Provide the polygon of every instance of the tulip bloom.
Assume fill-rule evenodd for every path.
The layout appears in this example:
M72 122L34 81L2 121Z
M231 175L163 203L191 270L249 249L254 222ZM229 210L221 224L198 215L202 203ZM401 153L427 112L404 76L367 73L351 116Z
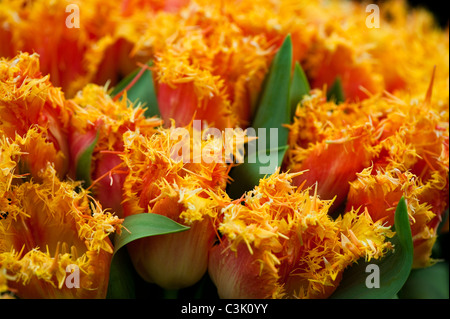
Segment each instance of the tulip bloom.
M195 284L205 274L207 267L208 253L215 241L214 221L227 198L224 191L228 177L229 166L223 161L223 140L216 137L203 135L202 139L196 139L195 135L203 133L190 126L184 130L187 135L177 135L181 128L172 127L168 129L162 128L152 135L145 135L130 131L124 134L125 151L120 155L129 171L123 186L124 194L124 217L136 214L161 214L190 227L189 230L179 233L142 238L132 242L127 245L131 259L137 271L143 279L167 289L178 289ZM202 154L195 155L201 146ZM188 151L178 154L187 147Z
M261 180L259 185L243 196L242 203L238 200L225 207L218 228L220 235L220 243L212 248L208 267L210 276L216 285L220 298L326 298L331 295L339 284L343 270L361 257L368 259L381 258L392 245L384 240L386 236L392 236L390 230L379 223L373 223L367 213L358 215L355 211L348 212L334 221L328 216L328 210L333 201L321 200L316 196L311 196L308 189L302 190L292 185L292 178L299 174L275 173L269 177Z
M102 211L101 206L95 202L91 203L87 192L79 188L79 182L65 182L58 180L53 167L49 166L41 175L41 183L30 182L8 184L8 177L1 179L0 191L5 195L0 202L1 217L0 222L0 269L6 269L8 286L19 298L105 298L109 277L109 270L113 249L108 236L118 230L121 222L118 218Z
M161 122L158 118L145 118L144 114L145 110L141 106L128 105L126 94L122 100L116 101L108 95L106 88L93 84L85 86L73 99L67 101L73 111L73 117L71 118L69 134L71 163L71 177L76 179L79 160L85 151L93 146L91 165L87 168L90 172L86 178L91 179L93 184L89 186L103 207L110 209L122 218L122 187L127 172L118 154L123 151L123 134L128 131L134 131L138 130L143 133L151 134L156 126L160 126Z
M285 167L293 172L305 171L304 173L294 178L294 184L298 186L304 183L308 187L317 183L317 193L320 198L329 200L337 196L333 205L338 206L345 200L349 187L348 183L354 179L357 173L370 164L370 160L375 154L373 146L377 138L374 121L359 103L346 103L337 105L333 102L327 102L321 91L313 91L311 97L305 100L301 107L297 108L297 112L293 123L290 127L289 143L290 147L287 153Z
M0 94L1 98L0 109L1 119L0 128L7 138L15 139L17 135L22 137L26 135L35 141L27 145L32 148L39 148L40 154L30 152L29 158L25 163L29 171L36 178L40 169L45 169L47 160L54 163L59 177L63 177L67 172L69 165L69 153L67 137L67 131L71 114L70 110L65 107L65 100L62 92L51 84L48 76L43 76L40 69L39 55L22 53L11 59L0 59ZM40 160L35 157L41 155Z
M263 34L257 35L248 35L236 25L232 18L218 6L204 3L200 5L193 2L176 13L158 12L146 33L136 43L133 53L155 56L154 64L155 86L161 115L167 126L170 126L170 120L175 120L176 125L182 127L187 125L194 119L204 120L208 125L221 129L238 126L244 127L250 124L253 107L257 101L261 85L277 46Z
M310 85L314 88L331 87L337 78L341 80L343 91L345 98L351 101L356 101L366 99L372 94L382 92L383 88L382 77L376 71L375 65L376 61L368 56L362 49L360 44L351 43L349 38L342 38L336 35L327 35L319 41L307 55L305 63L305 71L312 80ZM347 34L355 34L355 32L346 30Z
M423 79L429 79L432 69L436 67L434 100L441 102L443 108L448 109L448 90L449 68L449 43L448 28L441 28L436 25L436 21L431 13L422 8L414 8L408 7L407 1L387 1L380 10L383 26L366 35L366 42L376 44L367 50L376 62L379 72L383 79L385 90L396 95L414 96L421 99L427 90L428 82ZM393 37L397 40L392 41Z
M445 207L444 203L445 199L444 190L448 193L448 186L446 191L444 184L438 185L427 184L423 185L414 174L408 172L402 173L398 170L383 173L380 171L373 175L371 167L358 174L357 180L351 183L351 187L348 196L347 207L361 207L366 208L369 212L374 221L381 221L389 225L393 225L395 208L402 196L404 196L407 202L410 219L414 248L414 262L413 267L424 267L433 264L433 260L430 257L432 248L437 236L437 227L442 220L443 207L432 205L438 202ZM435 197L434 200L429 197L430 195ZM439 213L434 213L437 209L439 209ZM427 201L426 199L432 199L431 201Z
M373 165L363 170L351 184L347 202L347 208L367 207L374 220L383 220L389 225L393 224L395 207L403 195L407 200L414 245L414 267L423 267L434 263L430 258L432 247L437 237L437 227L441 223L444 211L449 206L449 188L448 173L449 169L448 144L448 115L442 119L442 112L437 112L433 106L424 101L416 105L397 101L397 103L391 102L384 119L379 123L383 130L378 147L380 153L375 159Z
M240 41L232 49L221 43L214 43L213 39L219 39L214 33L203 39L199 39L197 43L189 43L191 35L189 31L179 45L188 47L180 52L173 52L172 48L157 55L155 66L158 102L162 118L168 123L172 118L180 126L186 126L194 119L204 120L211 126L221 129L238 126L244 127L249 125L251 118L251 110L257 99L258 94L273 51L264 48L264 43L258 38L244 38L227 33L230 38L236 38ZM209 66L217 65L213 72ZM190 46L199 46L194 51ZM208 56L214 52L213 56Z
M367 7L367 3L334 1L309 6L307 10L308 14L304 19L308 22L308 26L316 31L312 36L301 63L313 88L322 88L325 84L329 89L338 76L341 80L345 97L352 101L360 101L385 91L395 94L421 95L427 90L423 83L435 65L439 73L436 78L443 95L439 98L442 103L448 102L449 51L448 28L443 30L436 26L436 22L431 13L423 9L411 8L406 0L394 1L385 1L380 7L379 15L374 11L364 14Z
M41 0L25 1L7 0L0 3L0 41L2 45L0 49L0 56L13 57L20 51L30 53L37 52L41 58L41 67L44 74L50 74L52 83L63 90L67 97L71 97L86 84L91 82L103 85L109 80L114 85L119 78L131 72L136 66L136 61L145 62L136 57L130 57L131 46L127 34L134 30L126 27L129 22L122 16L120 2L114 1L106 3L94 0L73 2Z

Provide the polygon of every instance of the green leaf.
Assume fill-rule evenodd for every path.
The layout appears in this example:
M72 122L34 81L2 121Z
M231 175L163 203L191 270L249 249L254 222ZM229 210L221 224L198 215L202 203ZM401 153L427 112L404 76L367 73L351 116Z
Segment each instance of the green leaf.
M110 95L114 98L121 97L121 95L125 90L127 93L127 99L134 104L138 102L145 103L146 108L145 117L160 116L158 104L154 85L152 71L148 68L141 68L134 71L126 77L111 91ZM146 65L151 68L152 62L150 62Z
M298 103L302 100L303 96L308 95L311 89L309 83L305 74L302 68L298 62L295 63L293 76L290 89L290 101L291 115L291 119L293 119Z
M116 253L122 247L135 240L146 237L179 232L184 231L189 229L189 227L180 224L165 216L151 213L142 213L128 216L124 219L123 226L125 228L120 235L116 235L114 248Z
M400 299L449 299L449 262L439 262L434 265L426 268L417 269L413 269L407 281L398 294Z
M106 299L136 299L136 276L135 271L127 251L125 248L115 253L111 262L108 289Z
M411 271L413 260L413 245L406 203L403 196L397 207L394 218L395 222L394 226L396 233L391 240L395 248L394 252L390 252L382 259L369 262L361 260L356 264L344 271L342 280L331 298L344 299L391 299L395 297L407 280ZM379 267L379 288L374 287L369 289L366 284L366 280L370 280L371 271L366 272L367 266L373 263Z
M330 88L327 93L327 100L329 101L333 101L337 104L338 104L345 101L345 95L343 90L342 83L340 77L337 77L334 82L332 86Z
M259 104L252 122L252 128L278 128L278 145L287 145L288 128L283 127L283 124L290 124L290 108L289 97L292 62L292 44L290 35L288 35L275 56L273 60L263 88L261 92L262 93Z
M233 179L238 178L238 180L234 180L227 191L228 195L233 198L238 198L247 191L252 189L259 184L259 180L265 176L260 173L260 167L267 166L271 163L275 162L280 164L283 160L286 151L289 146L283 146L276 149L270 150L268 156L269 159L267 164L260 163L250 163L239 165L233 168L231 176ZM263 150L259 153L267 151Z
M92 156L94 149L99 137L99 133L98 131L95 138L92 142L84 151L79 157L76 166L76 179L85 182L84 187L86 188L90 186L91 182L91 168Z
M120 249L131 242L138 239L151 236L162 235L184 231L189 229L189 227L179 224L167 217L161 215L149 213L143 213L125 217L123 224L124 228L120 235L116 234L114 242L114 251L110 269L110 275L108 289L107 298L118 298L122 299L135 297L135 272L126 250Z
M266 154L270 153L270 161L274 160L277 164L277 167L281 166L285 154L288 137L288 129L282 125L290 124L291 120L290 99L291 72L292 66L292 48L291 37L287 36L274 58L269 71L265 78L258 106L251 126L255 129L256 136L260 139L264 138L268 145L263 149L257 148L256 154ZM251 163L247 154L244 159L244 163L237 166L231 170L230 175L234 182L229 185L228 190L230 196L238 198L246 191L250 190L267 174L261 173L260 169L269 165L262 162L258 155L255 162ZM270 145L270 129L277 129L277 145ZM261 136L257 128L266 129L265 136ZM276 151L269 152L271 148Z

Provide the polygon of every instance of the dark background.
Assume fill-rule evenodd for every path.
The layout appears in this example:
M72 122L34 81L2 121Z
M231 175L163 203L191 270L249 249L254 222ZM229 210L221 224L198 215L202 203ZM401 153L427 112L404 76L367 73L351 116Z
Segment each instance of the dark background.
M412 7L421 7L425 8L434 13L438 23L441 27L447 27L449 22L449 14L448 5L447 7L448 2L446 1L426 1L410 0L408 1Z

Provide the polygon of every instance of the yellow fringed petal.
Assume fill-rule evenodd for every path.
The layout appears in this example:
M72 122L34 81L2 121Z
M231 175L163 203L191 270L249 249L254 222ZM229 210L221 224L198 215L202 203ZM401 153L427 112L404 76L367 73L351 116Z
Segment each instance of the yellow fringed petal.
M31 181L12 186L8 194L10 200L7 207L3 208L8 211L8 215L0 221L0 264L12 278L8 284L20 298L65 298L69 297L84 298L104 298L109 277L109 265L112 255L112 247L108 235L120 230L121 219L102 211L100 206L89 205L89 198L85 190L77 191L80 183L59 180L53 168L49 166L41 175L41 184ZM66 270L70 268L78 268L80 286L76 289L67 286L66 279L70 273Z

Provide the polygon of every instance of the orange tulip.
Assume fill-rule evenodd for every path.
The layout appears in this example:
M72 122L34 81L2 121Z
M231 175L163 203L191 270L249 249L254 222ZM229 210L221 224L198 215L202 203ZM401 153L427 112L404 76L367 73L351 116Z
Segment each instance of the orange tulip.
M143 279L167 289L178 289L195 284L206 272L209 249L213 246L215 239L214 222L226 197L224 191L228 177L228 165L220 159L223 154L222 140L218 138L196 139L194 135L202 133L191 126L185 129L185 134L179 141L177 133L181 129L173 127L166 129L162 128L152 135L145 135L130 131L124 134L125 150L121 156L129 171L124 184L124 215L143 214L161 214L190 227L186 232L144 238L131 242L127 246L132 261L137 271ZM201 147L202 151L201 157L196 157L196 147ZM186 150L186 145L188 149L179 156L179 150Z
M349 187L349 182L354 180L356 173L368 166L375 153L373 146L377 138L375 127L372 119L359 103L346 103L337 105L333 102L327 102L321 91L313 91L311 97L305 100L301 107L297 107L297 112L293 123L290 127L290 135L289 139L290 147L287 154L285 167L293 172L306 171L294 179L295 186L304 184L308 187L317 183L317 193L321 199L332 199L336 196L334 207L338 206L345 200Z
M261 84L267 71L276 48L273 41L269 41L264 34L256 35L248 35L236 25L234 20L218 6L204 3L200 4L192 2L177 13L157 12L154 17L156 22L149 24L150 30L137 40L133 52L137 54L154 55L154 77L159 107L163 120L170 126L170 120L175 120L176 125L182 127L187 125L194 119L204 120L210 126L221 129L238 126L244 127L250 124L253 107L257 101Z
M54 163L59 177L64 177L69 167L69 155L67 134L71 113L65 106L65 100L62 92L51 84L48 77L41 74L39 55L22 53L11 59L0 59L0 93L1 97L0 112L1 116L0 129L6 137L15 140L17 136L35 140L27 144L29 153L28 158L23 158L27 163L22 163L23 173L29 172L36 178L40 169L45 169L48 161ZM31 150L37 148L44 153L38 154ZM35 158L39 155L40 159Z
M405 0L388 1L380 6L383 26L373 32L365 39L371 43L377 43L368 52L376 62L384 83L385 90L398 96L404 93L406 97L414 96L421 99L427 90L428 82L423 80L430 78L430 73L436 66L434 99L442 103L442 107L448 109L448 90L449 68L449 45L448 26L444 29L438 27L432 13L422 8L411 8ZM397 41L392 41L393 37Z
M2 165L9 163L9 169L0 175L0 192L2 196L0 202L0 269L5 272L8 288L20 298L105 298L109 277L109 270L113 249L108 236L120 228L121 221L116 217L102 211L101 206L90 198L87 192L81 189L78 182L60 181L53 167L49 164L46 170L40 172L41 183L30 181L20 182L14 172L18 164L18 159L21 155L16 144L3 141L1 155Z
M379 154L374 161L373 166L369 167L357 174L357 178L351 184L347 202L347 208L367 207L374 220L383 220L389 225L393 225L395 207L403 195L407 200L414 245L414 267L423 267L434 263L430 258L432 247L437 237L437 227L441 223L444 211L449 206L448 155L448 124L442 114L426 102L415 104L397 101L397 103L391 102L384 119L379 123L384 129L378 146Z
M77 177L77 165L81 155L93 144L91 167L88 167L93 184L89 186L103 207L110 209L120 217L123 217L122 206L122 189L127 171L124 166L118 154L123 151L123 134L128 131L138 131L151 134L156 126L160 126L161 122L158 118L145 118L144 114L145 110L141 106L128 105L126 94L122 100L116 101L108 95L106 88L91 84L86 86L72 99L67 102L73 110L73 116L71 120L69 137L70 145L70 152L72 160L71 174L73 178Z
M121 13L121 1L114 1L106 3L94 0L88 1L61 1L37 0L29 1L5 0L0 5L0 40L2 44L0 50L0 56L12 58L19 52L38 53L40 57L41 69L44 74L50 74L52 83L63 90L67 97L71 97L86 84L91 82L103 85L109 80L113 85L122 77L132 71L136 66L136 62L145 62L145 58L129 57L132 47L130 40L133 38L134 30L128 26L128 21Z
M385 236L392 236L391 232L379 223L373 223L367 212L359 215L354 211L348 212L334 221L328 216L328 210L333 201L320 200L318 196L311 196L308 189L302 190L292 185L292 180L298 174L275 173L269 177L261 180L259 185L243 196L242 203L238 200L225 207L217 229L221 235L220 243L212 248L209 261L209 273L218 290L220 298L326 298L332 294L340 282L343 270L361 257L368 259L382 257L391 247L390 243L385 241Z
M325 85L329 88L338 76L341 80L344 96L352 101L360 101L385 91L395 94L405 93L409 95L423 94L426 90L422 80L429 77L429 73L435 65L439 73L435 81L440 83L441 91L439 99L443 104L448 98L448 87L449 65L447 57L449 53L448 32L436 26L436 22L431 13L423 9L410 7L406 0L392 0L379 4L379 17L375 17L379 23L379 27L368 25L366 19L370 19L370 12L366 13L367 3L330 1L325 4L309 6L308 15L305 19L310 27L316 30L309 43L308 50L301 62L313 88L321 88Z

